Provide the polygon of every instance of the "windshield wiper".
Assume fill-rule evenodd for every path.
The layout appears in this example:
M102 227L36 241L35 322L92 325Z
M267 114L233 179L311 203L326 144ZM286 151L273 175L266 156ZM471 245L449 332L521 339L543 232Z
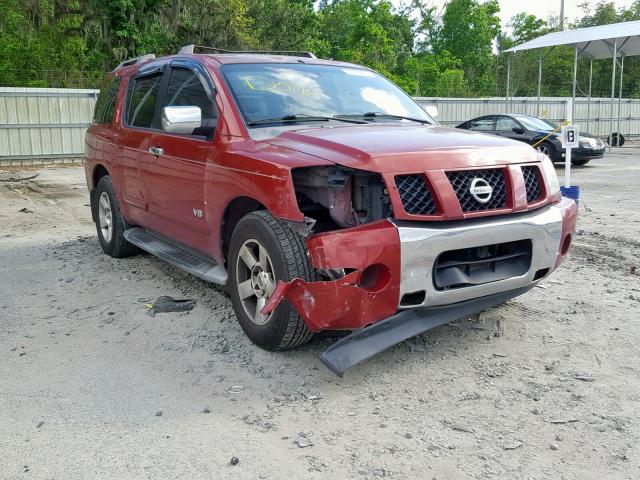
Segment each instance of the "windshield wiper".
M333 120L347 123L360 124L365 124L369 122L361 120L342 118L338 116L329 117L327 116L318 116L303 114L294 114L276 118L256 120L248 122L248 126L264 125L278 123L288 123L314 121L329 121Z
M342 118L347 117L362 117L366 119L371 118L391 118L395 119L406 120L420 123L425 124L432 124L427 120L410 117L390 114L379 112L366 112L368 113L349 115L339 115L338 117Z

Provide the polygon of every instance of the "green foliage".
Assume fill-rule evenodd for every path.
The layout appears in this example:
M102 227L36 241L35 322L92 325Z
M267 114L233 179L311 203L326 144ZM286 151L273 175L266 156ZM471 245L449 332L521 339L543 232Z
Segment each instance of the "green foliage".
M495 83L494 71L491 67L493 62L493 42L500 32L499 7L497 0L489 0L483 3L476 0L451 0L445 8L441 25L436 28L434 50L436 54L445 51L449 52L454 57L460 59L462 69L473 90L481 94L489 94Z
M549 33L550 29L547 27L547 23L543 20L529 14L524 13L520 13L513 17L509 25L511 27L512 33L511 39L513 44L519 44L533 39L544 34Z
M445 2L426 0L407 0L398 8L399 2L386 0L0 0L0 86L97 87L106 73L122 60L147 53L162 55L174 53L183 45L192 43L232 49L310 50L320 57L362 64L381 72L413 96L480 96L503 95L505 91L506 57L498 52L554 30L558 19L543 20L525 13L517 14L501 32L498 0L449 0ZM546 57L542 95L570 95L573 52L566 48L558 48ZM617 8L612 1L582 4L583 16L572 26L582 27L640 19L640 0L627 8ZM538 52L524 52L513 57L513 91L517 95L536 95ZM625 94L640 95L640 59L626 59ZM605 95L611 76L611 62L595 62L594 67L594 94ZM579 89L585 92L589 63L582 60L579 69Z

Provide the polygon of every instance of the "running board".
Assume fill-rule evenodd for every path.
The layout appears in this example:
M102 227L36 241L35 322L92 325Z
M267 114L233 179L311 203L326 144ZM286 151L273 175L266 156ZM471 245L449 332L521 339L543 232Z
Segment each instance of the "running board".
M189 248L176 243L147 229L137 227L125 230L124 236L127 241L174 266L206 281L222 285L227 285L228 275L226 269L211 259Z
M341 377L347 369L403 341L437 327L474 314L491 307L496 306L510 299L525 293L534 286L534 285L449 305L404 310L386 319L357 331L341 339L332 345L320 355L320 359L332 372Z

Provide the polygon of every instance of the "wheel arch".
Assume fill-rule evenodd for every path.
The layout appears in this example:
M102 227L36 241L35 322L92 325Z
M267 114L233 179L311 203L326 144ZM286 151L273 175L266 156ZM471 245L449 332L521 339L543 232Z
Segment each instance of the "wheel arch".
M268 210L266 206L254 198L246 196L238 196L229 202L226 207L222 216L220 224L220 245L223 261L226 263L230 241L234 230L238 222L246 215L255 211L262 210Z
M106 167L102 164L97 164L94 168L92 174L92 185L90 185L90 190L94 190L101 178L110 174Z
M534 148L538 149L539 147L544 145L548 147L550 155L549 156L552 161L557 161L560 154L558 147L555 143L552 138L546 138L542 136L533 140L532 140L531 144L537 146Z
M93 221L97 222L98 218L98 214L97 201L96 195L97 191L96 188L101 178L110 175L110 174L106 167L101 164L97 164L93 169L91 179L91 185L89 185L90 199L91 212Z

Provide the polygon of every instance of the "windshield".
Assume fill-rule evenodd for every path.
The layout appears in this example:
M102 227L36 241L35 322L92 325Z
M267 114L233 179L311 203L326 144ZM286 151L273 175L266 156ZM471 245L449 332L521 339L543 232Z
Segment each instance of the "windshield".
M247 124L261 125L260 121L290 117L305 122L304 116L330 118L344 116L351 118L366 117L366 121L402 121L402 119L383 116L390 115L412 118L430 123L435 123L418 104L400 89L380 75L366 69L321 65L297 64L229 64L221 67L221 71L234 96Z
M544 120L536 117L522 116L515 116L515 118L525 126L528 130L539 131L545 131L549 132L554 130L557 127L551 123Z

